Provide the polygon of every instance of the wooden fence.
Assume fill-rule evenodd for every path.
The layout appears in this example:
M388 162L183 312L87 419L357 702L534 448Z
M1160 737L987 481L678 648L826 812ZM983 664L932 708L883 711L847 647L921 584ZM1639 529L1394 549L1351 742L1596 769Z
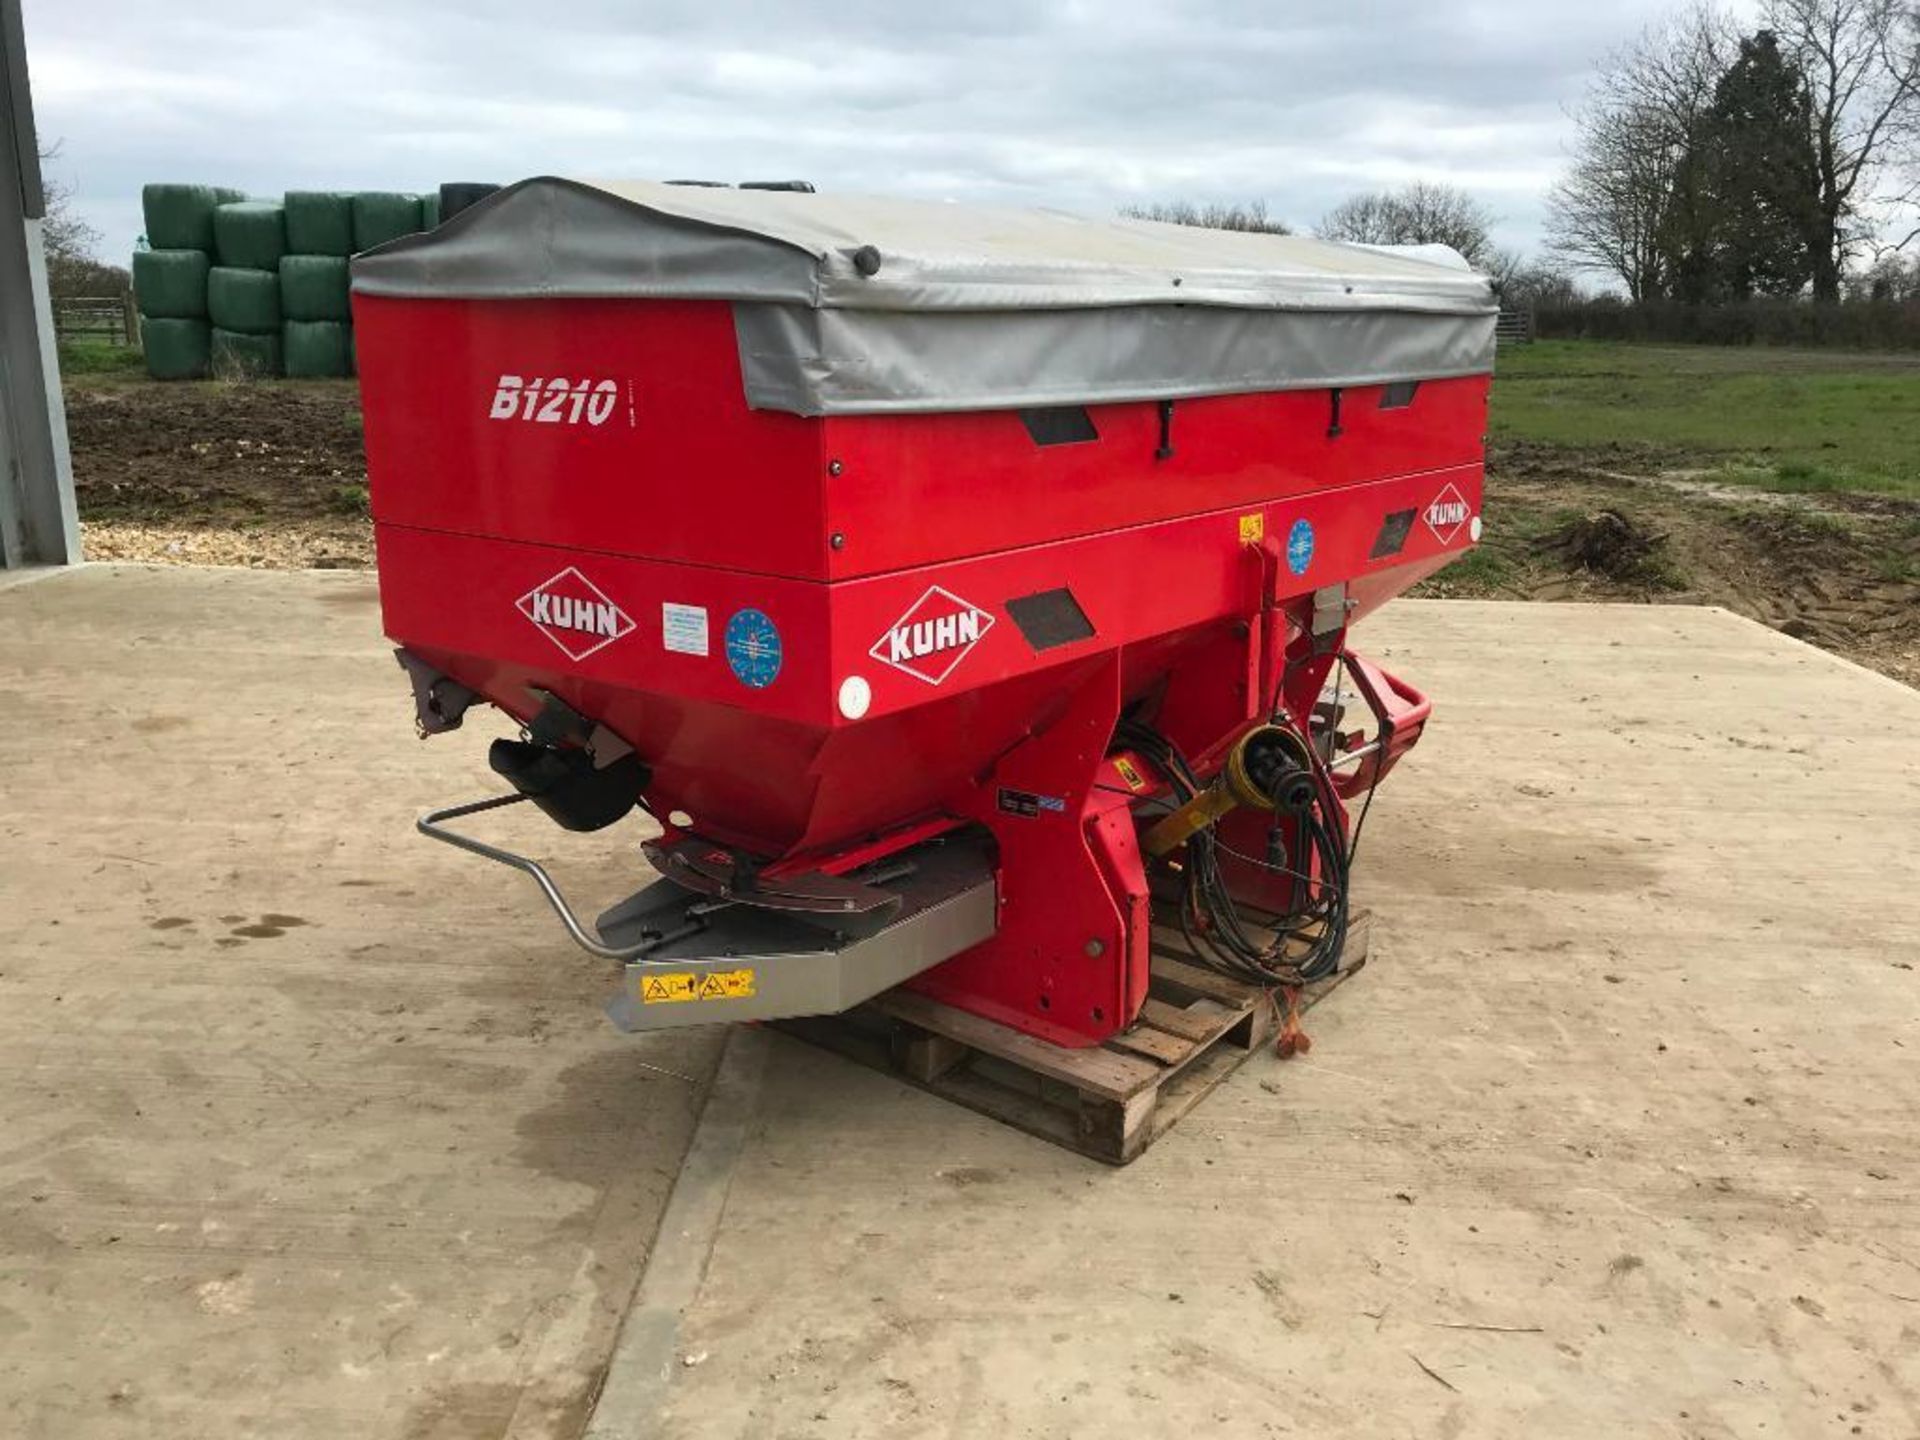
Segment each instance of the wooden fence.
M1535 313L1530 307L1525 309L1503 309L1499 314L1496 326L1496 341L1498 345L1521 344L1531 343L1535 337Z
M110 344L135 346L139 344L138 316L132 294L122 296L70 297L57 300L54 307L56 335L59 340L100 339Z

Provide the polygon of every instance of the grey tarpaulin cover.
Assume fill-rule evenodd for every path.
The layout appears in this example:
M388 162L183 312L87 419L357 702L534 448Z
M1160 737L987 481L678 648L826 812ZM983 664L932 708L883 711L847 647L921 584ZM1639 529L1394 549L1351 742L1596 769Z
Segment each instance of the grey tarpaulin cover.
M1490 371L1497 306L1488 281L1442 247L1398 250L1117 219L891 199L540 177L505 188L428 233L401 237L353 260L353 290L364 295L439 298L687 298L732 301L749 404L806 415L997 408L1167 398L1435 378Z

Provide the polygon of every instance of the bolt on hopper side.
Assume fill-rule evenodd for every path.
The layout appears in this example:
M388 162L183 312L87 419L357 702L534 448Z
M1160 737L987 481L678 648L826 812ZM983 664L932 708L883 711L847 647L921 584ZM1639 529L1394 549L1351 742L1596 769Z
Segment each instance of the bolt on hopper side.
M1224 968L1281 981L1336 964L1346 904L1347 801L1370 790L1418 738L1427 702L1348 648L1349 627L1477 540L1495 306L1486 282L1445 251L1399 252L1120 220L806 194L532 179L354 262L354 300L384 621L412 678L422 731L448 730L482 700L522 723L489 757L511 794L428 818L423 829L532 874L579 942L628 966L618 1020L636 1028L836 1011L898 983L1062 1045L1091 1046L1130 1023L1145 997L1153 914L1188 927ZM644 808L664 832L643 847L658 879L589 927L534 863L446 827L449 820L526 798L570 829L601 830Z

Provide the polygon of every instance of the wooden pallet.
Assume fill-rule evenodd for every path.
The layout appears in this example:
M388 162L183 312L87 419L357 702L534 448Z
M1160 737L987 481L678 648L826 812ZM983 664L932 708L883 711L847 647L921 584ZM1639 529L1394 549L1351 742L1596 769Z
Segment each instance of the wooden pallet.
M1097 1048L1067 1049L899 988L843 1015L779 1021L777 1029L1100 1161L1121 1166L1136 1158L1276 1033L1280 1014L1262 991L1197 966L1178 929L1154 927L1149 995L1135 1024ZM1302 994L1301 1009L1311 1008L1365 966L1369 948L1371 916L1361 911L1351 919L1340 974Z

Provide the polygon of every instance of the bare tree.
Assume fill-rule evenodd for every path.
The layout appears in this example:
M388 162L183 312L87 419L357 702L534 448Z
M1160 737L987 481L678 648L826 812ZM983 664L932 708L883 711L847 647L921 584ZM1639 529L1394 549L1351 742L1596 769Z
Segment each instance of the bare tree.
M1896 147L1913 144L1920 129L1920 12L1902 0L1766 0L1766 22L1798 65L1807 85L1818 177L1818 213L1807 242L1815 300L1837 301L1847 260L1867 237L1860 218L1868 211L1903 213L1910 225L1920 186L1887 185L1896 170ZM1892 248L1920 238L1919 226Z
M1581 303L1589 298L1570 272L1549 260L1525 258L1513 252L1495 251L1496 259L1486 270L1498 287L1503 306L1514 307L1541 306L1568 306Z
M1456 187L1422 181L1394 191L1357 195L1339 204L1323 218L1316 232L1321 238L1355 243L1396 245L1439 244L1450 246L1477 268L1485 269L1495 256L1490 232L1495 218L1481 202Z
M1604 62L1582 106L1574 114L1580 131L1571 167L1549 196L1546 228L1549 248L1568 264L1617 276L1635 302L1666 297L1674 279L1675 257L1695 247L1710 221L1696 168L1690 163L1705 131L1716 87L1733 51L1733 26L1722 12L1704 3L1651 27Z
M1849 273L1843 288L1846 299L1859 302L1909 303L1920 299L1920 257L1908 257L1888 249L1880 254L1869 268Z
M1587 303L1593 298L1570 271L1548 260L1537 260L1526 265L1514 278L1508 293L1514 303L1546 307L1569 307Z
M43 184L46 205L41 231L50 294L56 298L83 295L120 295L130 288L130 276L125 269L104 263L97 253L102 241L101 233L73 209L71 188L47 176ZM57 157L58 145L40 153L43 168Z
M1241 204L1178 200L1123 207L1121 214L1131 218L1222 230L1286 235L1291 233L1290 227L1283 221L1270 217L1264 199Z
M1657 113L1642 107L1609 108L1598 104L1583 117L1579 146L1570 169L1549 194L1545 231L1550 250L1578 268L1603 271L1618 278L1636 302L1662 297L1669 283L1662 238L1677 160L1663 142L1664 127Z
M1519 252L1501 247L1490 247L1478 268L1492 281L1496 294L1505 298L1527 267L1527 261Z

